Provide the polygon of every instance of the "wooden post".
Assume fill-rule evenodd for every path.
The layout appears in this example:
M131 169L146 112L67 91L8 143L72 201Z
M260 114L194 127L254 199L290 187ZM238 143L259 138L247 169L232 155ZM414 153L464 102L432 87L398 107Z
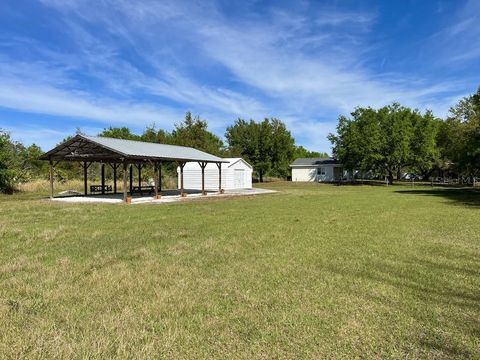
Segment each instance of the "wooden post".
M160 198L158 192L158 175L157 164L155 161L154 166L154 180L155 184L154 185L154 189L155 199L159 199Z
M206 162L199 162L200 168L201 166L202 180L202 195L206 195L205 186L205 168L207 164Z
M124 162L123 165L123 201L126 202L127 202L127 167L128 167L126 162Z
M201 167L202 175L202 195L205 195L205 163L202 163Z
M162 190L162 183L161 168L162 164L163 163L159 162L158 169L159 185L159 190L160 194Z
M138 165L138 185L141 190L142 183L141 174L141 172L142 165L140 162Z
M221 177L221 167L222 163L217 163L217 166L219 170L219 193L223 193Z
M105 193L105 165L102 161L101 168L101 183L102 187L101 194L104 195Z
M133 165L130 165L129 170L130 171L129 174L130 185L129 188L130 193L132 196L133 184Z
M88 193L87 178L87 170L88 168L86 160L83 164L84 176L84 194L86 197Z
M50 158L49 163L50 167L49 171L50 187L50 199L53 199L54 187L54 168L52 160Z
M113 191L114 189L114 194L117 194L117 171L118 165L119 164L115 163L113 165L113 176L114 186Z
M181 162L183 163L179 163L180 168L180 172L181 188L180 195L183 197L187 196L186 195L184 192L184 176L183 171L185 164L185 163Z

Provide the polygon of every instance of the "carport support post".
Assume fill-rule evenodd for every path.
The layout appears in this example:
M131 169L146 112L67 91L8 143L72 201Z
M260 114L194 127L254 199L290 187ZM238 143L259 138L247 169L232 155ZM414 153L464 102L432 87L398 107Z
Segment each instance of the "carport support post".
M87 179L87 170L88 168L86 160L85 162L83 162L84 181L84 195L86 196L88 194Z
M156 161L154 164L154 180L155 184L154 185L154 189L155 199L159 199L158 190L158 171L157 166L158 168Z
M141 171L142 165L140 162L138 165L138 185L140 189L140 193L141 191L142 182L141 175Z
M206 195L205 186L205 168L207 164L206 162L199 162L200 168L201 166L202 178L202 195Z
M105 194L105 165L102 161L101 168L101 181L102 189L101 191L102 195Z
M118 165L119 164L115 163L113 165L113 172L114 188L114 194L118 193L117 192L117 169Z
M50 199L53 199L54 187L54 168L52 160L50 158L49 163L50 166L49 171L50 189Z
M221 171L221 167L222 163L216 163L219 170L219 193L223 193L222 186Z
M123 201L126 202L127 202L127 168L127 164L125 161L123 164Z
M162 181L161 170L162 162L159 162L158 166L158 170L159 186L159 191L161 194L162 188Z
M180 177L181 189L180 193L181 197L187 196L186 195L184 192L184 174L183 172L185 164L186 163L182 162L180 164L179 162L180 172Z
M130 179L129 184L130 182L129 187L130 194L132 194L133 186L133 165L130 165L129 170L129 181Z

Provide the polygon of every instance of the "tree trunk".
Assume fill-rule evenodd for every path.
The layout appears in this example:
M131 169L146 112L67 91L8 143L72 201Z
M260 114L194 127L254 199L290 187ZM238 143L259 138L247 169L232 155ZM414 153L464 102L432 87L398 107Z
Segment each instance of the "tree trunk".
M388 177L387 175L388 183L389 185L393 185L393 182L394 178L393 173L391 170L388 170Z
M422 171L422 177L424 181L429 181L432 176L433 172L437 169L434 167L433 167L428 170L424 171Z
M401 172L401 168L400 165L397 169L397 174L396 174L398 182L399 181L401 180L401 174L402 176Z
M263 171L261 168L259 171L259 182L263 183Z

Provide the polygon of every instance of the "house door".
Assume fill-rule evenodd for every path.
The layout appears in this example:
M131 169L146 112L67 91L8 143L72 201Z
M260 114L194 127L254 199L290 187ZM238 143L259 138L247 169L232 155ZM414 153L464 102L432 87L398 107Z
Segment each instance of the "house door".
M234 188L243 188L245 187L244 182L244 178L245 178L243 169L235 169L234 172Z

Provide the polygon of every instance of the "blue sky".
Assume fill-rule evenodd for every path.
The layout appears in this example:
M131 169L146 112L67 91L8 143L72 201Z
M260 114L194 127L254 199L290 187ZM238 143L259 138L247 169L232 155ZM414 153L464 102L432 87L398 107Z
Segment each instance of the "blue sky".
M222 137L226 127L239 117L259 120L265 117L277 117L286 122L297 142L313 150L331 151L326 135L334 130L338 114L348 114L357 106L380 106L396 101L422 110L431 109L441 118L458 99L474 92L480 83L480 1L407 1L240 1L41 0L5 0L0 7L0 127L11 132L12 137L28 144L35 142L46 150L79 128L85 133L94 134L109 126L128 126L138 132L151 123L170 131L188 109L207 120L212 131Z

